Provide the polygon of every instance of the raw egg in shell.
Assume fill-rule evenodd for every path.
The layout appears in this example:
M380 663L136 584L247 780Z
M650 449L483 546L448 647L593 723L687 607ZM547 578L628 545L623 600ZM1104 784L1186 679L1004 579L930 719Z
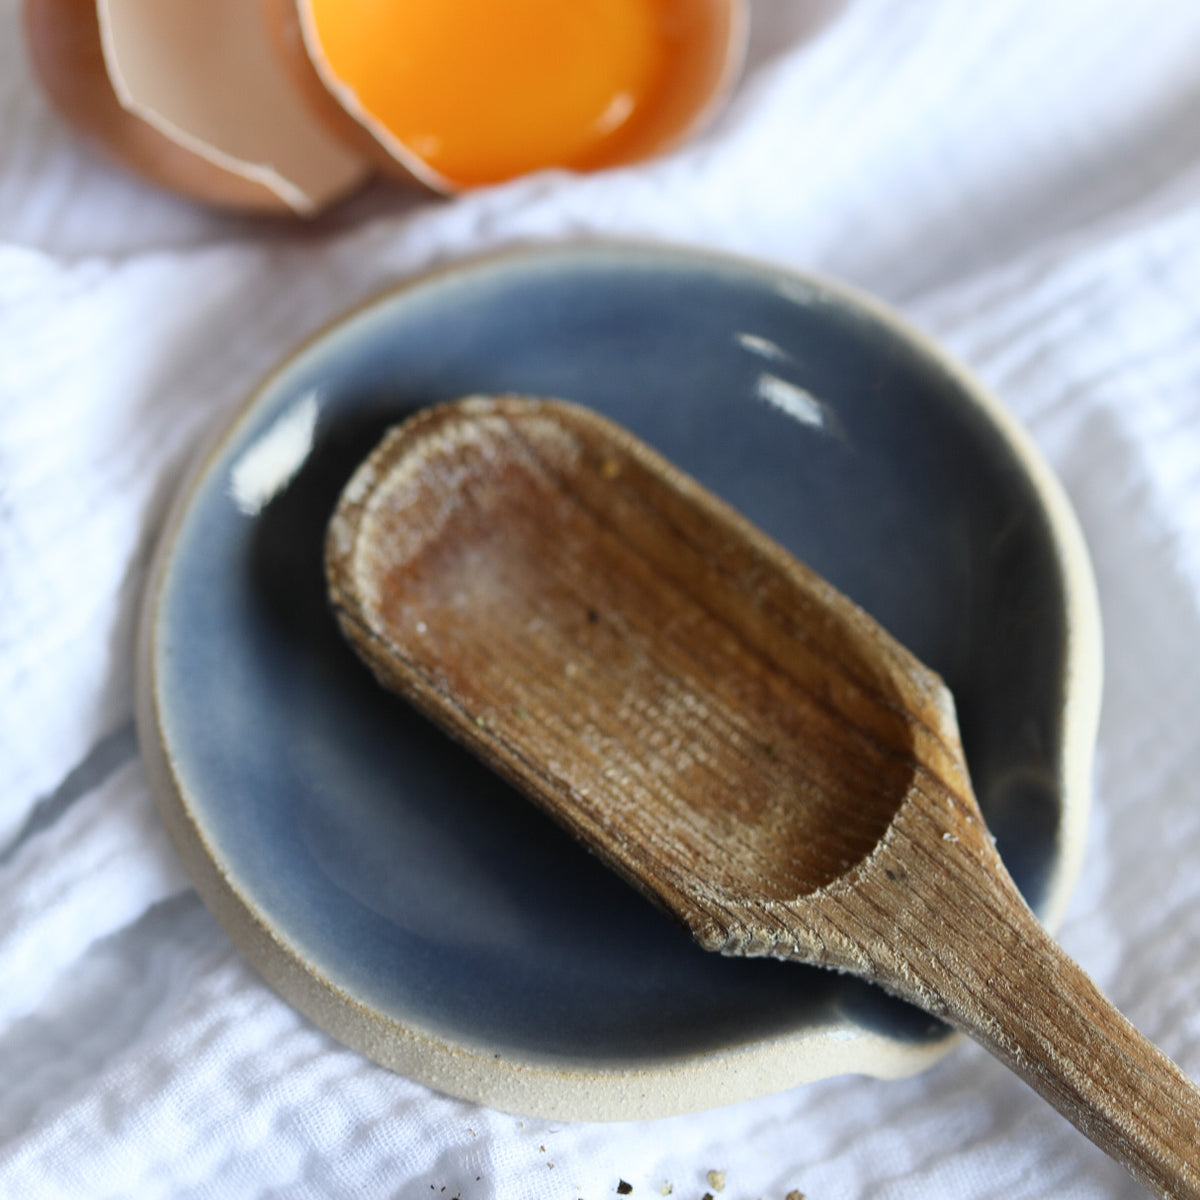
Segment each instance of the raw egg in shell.
M139 173L164 186L211 203L241 209L313 215L357 189L377 167L443 193L494 183L546 168L586 171L634 162L660 152L688 136L722 99L740 68L745 42L746 0L23 0L30 56L47 93L66 118Z
M691 132L723 97L740 67L745 41L745 0L269 0L287 29L281 42L290 51L298 78L308 77L306 92L336 126L353 119L359 130L345 133L386 169L408 175L446 192L501 181L548 167L583 171L633 162L662 151Z

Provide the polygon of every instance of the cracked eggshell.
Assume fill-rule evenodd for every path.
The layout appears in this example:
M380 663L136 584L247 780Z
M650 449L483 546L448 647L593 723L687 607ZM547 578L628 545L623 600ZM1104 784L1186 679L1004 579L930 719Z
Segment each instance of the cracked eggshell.
M721 107L738 78L744 60L749 17L747 0L673 0L676 10L685 10L705 33L672 57L670 73L652 110L648 110L611 155L587 169L609 168L635 163L667 151L697 132ZM442 175L396 137L361 101L352 82L337 75L323 52L310 0L259 0L274 31L273 41L294 81L314 111L336 136L369 158L382 173L440 194L452 194L469 188Z
M298 94L271 48L269 26L253 0L24 0L24 25L32 63L52 103L73 126L88 134L125 165L152 182L207 203L244 211L312 216L357 189L371 174L367 161L330 134Z

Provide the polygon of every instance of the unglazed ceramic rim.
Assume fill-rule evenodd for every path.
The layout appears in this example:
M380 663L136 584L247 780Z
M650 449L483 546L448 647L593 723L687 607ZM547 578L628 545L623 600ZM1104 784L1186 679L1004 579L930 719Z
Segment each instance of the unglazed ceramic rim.
M1051 929L1059 922L1082 865L1102 683L1100 618L1096 585L1082 532L1060 483L1024 429L994 396L920 331L869 295L840 283L731 255L629 241L506 250L419 275L358 306L312 335L264 379L191 467L171 509L152 562L141 611L137 649L137 723L144 763L162 820L202 899L250 962L283 999L344 1044L382 1065L444 1093L507 1111L558 1119L623 1120L671 1115L721 1106L843 1073L895 1079L924 1070L957 1044L955 1036L924 1044L907 1044L844 1022L662 1062L595 1066L468 1045L373 1010L326 975L259 910L212 846L171 760L162 718L155 646L163 587L184 519L211 466L275 382L315 345L381 303L425 285L509 263L588 262L614 256L739 270L774 286L789 283L815 290L829 301L866 314L938 366L976 406L1019 461L1043 510L1064 583L1065 648L1058 851L1049 873L1040 916Z

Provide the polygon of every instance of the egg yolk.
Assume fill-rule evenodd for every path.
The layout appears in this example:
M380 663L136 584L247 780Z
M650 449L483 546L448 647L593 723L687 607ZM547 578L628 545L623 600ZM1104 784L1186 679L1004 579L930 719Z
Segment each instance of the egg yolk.
M676 31L671 0L310 0L315 29L328 69L355 93L361 106L396 139L447 180L460 187L488 183L551 166L585 169L603 164L636 126L641 111L655 100Z

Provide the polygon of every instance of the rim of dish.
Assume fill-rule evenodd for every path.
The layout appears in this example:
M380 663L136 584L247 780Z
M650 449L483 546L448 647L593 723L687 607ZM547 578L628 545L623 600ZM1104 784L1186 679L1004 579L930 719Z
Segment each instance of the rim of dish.
M424 287L499 270L603 261L643 267L654 262L705 268L756 279L774 288L786 281L868 316L937 365L980 410L1020 463L1043 509L1063 578L1066 622L1060 767L1061 820L1040 918L1051 930L1058 924L1081 870L1102 684L1099 602L1086 543L1065 491L1030 436L999 399L921 330L876 298L849 284L744 256L669 244L625 240L512 247L426 270L383 290L320 327L280 360L201 447L174 498L156 547L143 596L138 632L136 716L142 755L161 819L199 894L233 941L280 997L336 1039L379 1064L446 1094L512 1112L559 1119L616 1120L663 1116L716 1107L843 1073L894 1079L926 1069L958 1044L957 1034L924 1044L910 1043L842 1022L651 1063L586 1065L532 1052L515 1054L461 1041L372 1009L332 979L261 912L223 863L192 806L172 758L162 717L157 648L162 592L183 526L200 486L265 398L299 362L332 337Z

